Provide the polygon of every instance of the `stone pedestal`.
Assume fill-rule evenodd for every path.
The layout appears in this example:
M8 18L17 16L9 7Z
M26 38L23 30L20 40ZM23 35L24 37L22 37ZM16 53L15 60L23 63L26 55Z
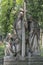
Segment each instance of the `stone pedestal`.
M4 59L4 65L17 65L17 57L9 56L5 56Z

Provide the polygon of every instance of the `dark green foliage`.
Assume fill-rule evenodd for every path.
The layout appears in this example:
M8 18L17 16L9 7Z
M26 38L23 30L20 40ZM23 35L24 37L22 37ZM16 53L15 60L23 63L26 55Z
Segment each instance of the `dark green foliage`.
M0 7L0 35L1 33L6 35L8 32L12 32L13 28L13 24L15 21L18 15L20 8L21 7L23 7L24 0L22 1L23 0L1 0ZM41 28L43 28L43 0L25 0L26 1L27 13L27 18L29 18L29 15L32 15L33 18L37 20Z
M5 46L3 45L1 45L0 48L0 57L3 57L4 55L4 50Z
M2 0L0 5L1 9L0 22L1 26L0 24L1 28L1 33L2 31L5 36L8 32L11 32L13 28L14 16L11 12L12 12L12 10L14 7L14 2L15 4L14 0Z
M29 17L29 15L33 15L31 16L38 21L40 25L40 27L42 27L43 29L43 0L27 0L27 17Z

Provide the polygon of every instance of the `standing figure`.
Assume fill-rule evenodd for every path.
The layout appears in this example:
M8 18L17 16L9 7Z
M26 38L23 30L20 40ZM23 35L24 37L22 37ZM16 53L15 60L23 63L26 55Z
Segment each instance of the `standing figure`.
M40 32L38 23L33 19L30 19L28 22L30 23L29 28L30 28L29 31L29 51L32 55L33 54L37 55L39 51L38 52L39 46L39 44Z

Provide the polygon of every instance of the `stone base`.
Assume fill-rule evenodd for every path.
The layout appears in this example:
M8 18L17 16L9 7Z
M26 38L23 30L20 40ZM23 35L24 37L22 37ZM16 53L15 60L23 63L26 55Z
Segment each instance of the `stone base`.
M17 57L9 56L5 56L4 59L4 65L16 65L17 63Z
M10 57L12 56L5 56L4 59L4 65L27 65L28 63L27 64L27 59L26 58L21 56L17 57L12 57L14 56Z
M25 60L25 57L20 56L19 59L20 60Z
M34 52L33 55L39 56L40 54L40 52Z

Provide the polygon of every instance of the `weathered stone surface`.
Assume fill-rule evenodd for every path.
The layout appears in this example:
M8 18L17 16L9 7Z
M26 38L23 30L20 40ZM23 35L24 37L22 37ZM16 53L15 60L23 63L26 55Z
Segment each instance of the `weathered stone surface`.
M12 57L14 56L10 57L12 56L5 56L4 59L4 65L17 65L17 57Z
M18 57L14 57L8 56L6 57L4 57L4 65L43 65L43 57L39 56L34 56L28 57L28 56L24 58L26 59L23 60Z

